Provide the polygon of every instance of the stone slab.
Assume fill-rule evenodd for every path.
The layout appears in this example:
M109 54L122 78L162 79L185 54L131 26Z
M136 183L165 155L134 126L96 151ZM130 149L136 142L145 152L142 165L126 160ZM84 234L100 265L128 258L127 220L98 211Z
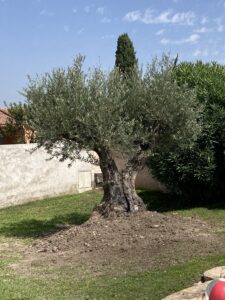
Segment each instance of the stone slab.
M220 267L216 267L206 271L207 272L204 272L203 276L203 280L206 281L217 279L223 277L225 277L225 266L218 266Z
M200 282L191 287L190 287L178 292L166 297L167 298L161 299L164 300L205 300L204 294L207 287L209 283L209 281L208 281L204 283L202 283Z

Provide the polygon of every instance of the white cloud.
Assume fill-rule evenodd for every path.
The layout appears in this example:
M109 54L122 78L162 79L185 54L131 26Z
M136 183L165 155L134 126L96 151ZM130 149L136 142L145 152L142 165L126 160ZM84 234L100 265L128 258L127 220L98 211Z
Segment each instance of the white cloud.
M198 42L200 36L197 34L193 34L188 37L184 39L176 40L172 40L164 38L159 42L162 42L160 43L164 45L171 44L178 45L187 43L188 44L194 44Z
M111 39L115 37L115 35L113 34L109 35L105 35L100 38L104 40L105 39Z
M224 30L224 26L220 24L219 26L218 24L217 31L219 32L223 32Z
M140 12L141 11L132 11L130 12L129 12L124 16L124 20L131 22L140 21L144 22L142 20L142 16Z
M101 15L104 15L105 10L104 7L98 7L97 9L97 13Z
M194 57L198 57L197 56L201 55L202 52L200 51L202 50L196 49L193 54Z
M160 40L161 44L166 45L172 42L168 39L163 38L162 40L161 38L161 42Z
M208 23L208 18L204 16L203 16L200 23L203 25L207 23Z
M87 4L84 8L84 10L86 13L90 13L91 7L88 5Z
M204 50L196 49L193 54L194 57L198 57L201 56L206 57L210 54L209 53L207 49Z
M173 13L172 10L165 11L158 15L155 15L155 11L150 9L146 9L143 13L139 10L129 12L124 16L124 20L126 21L133 22L137 21L141 22L145 24L172 24L189 25L193 25L195 17L195 16L194 12L190 11L184 12Z
M111 19L106 17L105 17L101 19L101 23L111 23Z
M68 25L64 25L64 27L63 28L66 33L69 32L70 29Z
M84 31L84 28L80 28L77 32L77 35L81 35Z
M73 13L77 13L77 9L75 7L72 11Z
M45 16L51 17L56 15L54 14L56 13L48 11L45 9L43 9L40 13L40 15Z
M195 30L194 31L194 32L199 33L205 33L212 32L212 29L211 28L207 28L203 26L204 27L199 28Z
M199 35L197 34L192 34L192 35L185 39L181 39L181 40L177 42L179 43L194 43L198 42L199 38Z
M218 18L214 19L214 20L217 25L217 30L219 33L223 32L225 28L223 24L222 23L222 19L221 18Z
M156 35L163 35L165 31L164 29L160 29L162 30L158 30L156 33Z

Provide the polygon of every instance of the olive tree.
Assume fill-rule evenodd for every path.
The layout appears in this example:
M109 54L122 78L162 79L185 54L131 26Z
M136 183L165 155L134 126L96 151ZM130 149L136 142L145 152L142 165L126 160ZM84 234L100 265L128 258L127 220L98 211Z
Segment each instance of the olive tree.
M173 62L166 56L160 61L154 60L152 64L148 66L144 74L135 72L133 76L129 76L129 82L124 79L120 71L116 68L110 72L106 73L99 68L95 68L86 73L82 69L83 57L79 56L74 61L73 65L66 70L62 69L57 69L40 77L30 78L28 85L24 90L30 115L30 124L36 131L36 137L39 147L44 146L51 155L63 160L73 161L79 159L93 163L99 163L103 174L103 182L104 194L102 203L97 208L103 215L120 214L145 210L145 205L135 192L135 180L137 172L144 166L147 158L154 152L157 147L174 147L177 143L187 146L194 140L200 130L200 126L197 120L200 113L195 104L195 92L184 86L180 86L174 81L172 72ZM115 152L125 157L125 164L122 170L118 168L115 156ZM93 151L98 154L98 159L94 156Z

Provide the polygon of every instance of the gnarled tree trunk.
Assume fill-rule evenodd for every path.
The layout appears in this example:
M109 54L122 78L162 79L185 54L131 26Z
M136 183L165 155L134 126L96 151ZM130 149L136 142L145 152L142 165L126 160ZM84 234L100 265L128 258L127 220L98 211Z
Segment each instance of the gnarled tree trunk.
M112 154L109 150L101 149L98 153L100 161L100 166L103 176L103 184L104 194L102 203L96 209L103 215L107 217L121 215L127 213L131 213L145 210L145 206L142 199L137 195L135 188L135 182L136 176L138 172L143 166L144 156L139 154L127 162L125 168L121 171L119 171L116 164Z
M135 185L136 177L139 171L140 171L144 168L146 160L148 156L148 152L142 151L138 152L134 157L127 161L126 165L123 171L122 172L122 176L123 190L129 205L129 208L130 212L141 211L145 210L145 206L142 199L138 196L136 192Z

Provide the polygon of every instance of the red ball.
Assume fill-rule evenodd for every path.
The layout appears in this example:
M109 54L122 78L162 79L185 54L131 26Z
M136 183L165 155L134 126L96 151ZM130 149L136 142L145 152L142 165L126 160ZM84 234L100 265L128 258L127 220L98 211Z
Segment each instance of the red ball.
M210 292L209 299L210 300L225 300L225 283L224 279L219 279L214 285L211 290Z

